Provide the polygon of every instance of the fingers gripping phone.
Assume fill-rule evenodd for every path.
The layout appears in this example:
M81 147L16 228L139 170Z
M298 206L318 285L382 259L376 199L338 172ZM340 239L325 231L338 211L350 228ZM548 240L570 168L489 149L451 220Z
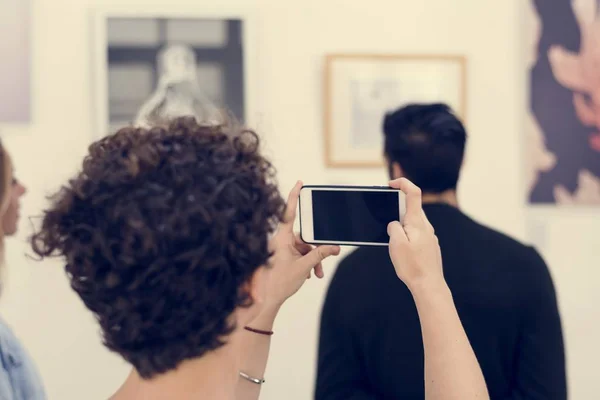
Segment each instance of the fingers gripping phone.
M388 224L393 221L400 221L405 211L404 195L401 191L387 187L339 186L303 186L300 192L300 232L302 240L311 244L329 244L359 246L387 246L389 242L387 231Z

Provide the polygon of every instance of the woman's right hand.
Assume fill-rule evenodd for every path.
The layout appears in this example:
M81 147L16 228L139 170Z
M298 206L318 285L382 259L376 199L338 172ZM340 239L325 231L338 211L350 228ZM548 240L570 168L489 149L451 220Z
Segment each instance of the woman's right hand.
M434 229L425 215L422 206L421 189L405 178L401 178L390 182L390 187L401 190L406 196L406 210L401 222L395 221L389 224L388 233L390 237L389 248L390 256L398 276L412 292L419 287L432 285L436 286L440 284L445 285L443 274L442 261L440 249Z

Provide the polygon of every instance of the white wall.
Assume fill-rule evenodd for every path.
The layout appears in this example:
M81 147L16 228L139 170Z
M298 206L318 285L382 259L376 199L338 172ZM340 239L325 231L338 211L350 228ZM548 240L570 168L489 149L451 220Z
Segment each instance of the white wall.
M471 135L460 195L464 209L476 218L522 239L526 236L528 221L538 222L536 234L551 265L559 290L568 343L569 368L572 399L592 399L600 392L596 360L600 354L600 317L596 307L600 302L598 258L592 246L599 244L600 213L568 211L528 213L524 207L520 129L525 101L523 76L519 58L519 1L443 0L372 0L368 1L324 0L283 1L279 0L221 0L212 2L224 7L251 6L255 15L255 49L259 54L255 90L259 100L260 126L286 192L299 177L308 183L385 183L385 171L327 170L323 167L321 78L323 54L328 52L435 53L465 53L469 58L468 125ZM92 136L93 122L90 23L90 7L109 4L102 0L35 0L33 72L34 76L33 123L28 126L1 126L2 138L14 156L18 175L30 187L21 211L24 216L37 216L45 204L44 197L75 171ZM94 321L70 290L59 262L36 263L24 256L31 223L23 217L19 236L8 243L9 287L2 300L2 315L10 321L39 364L51 399L104 399L118 386L128 368L100 346ZM313 280L285 307L278 319L263 398L298 400L311 398L314 379L318 317L326 283ZM166 5L198 7L198 0L170 0ZM147 7L160 1L126 0L119 3Z

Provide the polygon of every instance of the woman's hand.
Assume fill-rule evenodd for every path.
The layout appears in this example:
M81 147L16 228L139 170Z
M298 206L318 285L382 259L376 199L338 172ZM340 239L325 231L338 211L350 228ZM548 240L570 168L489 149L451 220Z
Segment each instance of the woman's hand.
M314 247L305 243L295 234L293 229L302 182L298 182L289 194L284 219L270 243L271 248L274 253L269 263L271 267L266 301L268 305L278 307L299 290L314 268L316 277L323 278L323 273L321 262L327 257L339 254L340 250L339 246L324 246Z
M398 277L407 285L414 299L420 322L424 348L425 380L425 399L430 400L455 399L468 400L488 400L489 396L483 375L467 336L463 328L450 292L443 275L441 252L434 230L423 212L422 205L421 190L407 179L402 178L389 183L391 187L402 190L406 195L406 212L402 218L402 224L396 221L389 224L388 231L390 236L389 251Z
M390 186L400 190L406 194L406 211L401 223L397 221L390 223L388 227L388 233L390 237L389 248L390 256L398 276L407 286L412 291L418 287L431 284L437 285L444 282L440 248L432 226L428 220L422 208L421 190L406 178L401 178L390 182Z

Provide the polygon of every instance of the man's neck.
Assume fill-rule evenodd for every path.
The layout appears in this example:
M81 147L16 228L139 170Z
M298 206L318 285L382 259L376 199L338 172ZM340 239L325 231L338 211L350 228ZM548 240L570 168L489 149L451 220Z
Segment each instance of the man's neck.
M138 373L134 370L111 400L150 400L167 398L181 400L213 399L218 400L234 400L236 387L238 380L238 359L233 345L230 343L197 359L185 361L179 365L177 369L155 377L149 380L142 379Z
M448 190L441 193L422 193L422 200L423 204L442 203L450 205L454 207L459 208L459 206L456 191L454 190Z

